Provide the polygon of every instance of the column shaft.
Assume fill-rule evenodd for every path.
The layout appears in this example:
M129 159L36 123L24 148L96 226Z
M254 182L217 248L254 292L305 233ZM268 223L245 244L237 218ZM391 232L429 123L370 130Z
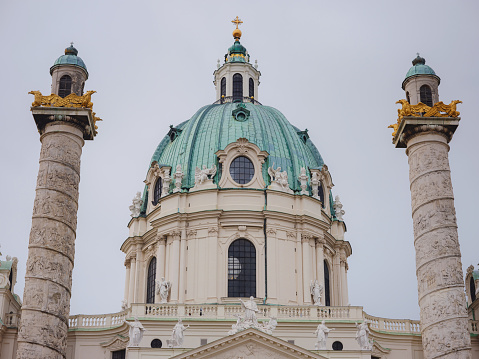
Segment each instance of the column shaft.
M66 358L66 353L68 322L70 306L72 271L74 263L74 246L77 224L78 190L80 178L80 159L84 142L82 130L71 123L57 121L47 124L40 138L42 145L30 236L21 321L18 336L17 359L48 358Z
M128 299L129 305L133 304L134 302L135 283L135 279L136 275L135 276L136 270L136 258L134 257L130 259L130 271L129 290L129 294Z
M411 137L407 143L407 152L410 170L410 183L416 257L416 271L418 282L418 292L421 320L422 341L425 359L436 358L470 358L470 339L465 301L463 278L452 187L449 168L448 153L449 148L446 137L440 133L431 131L417 134Z
M124 297L124 301L125 299L128 303L129 296L129 292L130 274L130 265L128 262L126 265L125 282Z

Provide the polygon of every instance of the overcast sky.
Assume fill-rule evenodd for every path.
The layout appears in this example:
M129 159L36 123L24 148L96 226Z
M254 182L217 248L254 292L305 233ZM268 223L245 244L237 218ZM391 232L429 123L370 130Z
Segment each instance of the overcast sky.
M51 82L49 69L72 40L91 74L84 90L97 90L93 97L94 109L101 118L98 136L85 144L83 151L71 314L91 314L115 312L119 310L124 291L124 256L119 248L128 235L129 206L136 192L142 190L151 155L171 125L186 121L202 106L216 100L212 73L233 41L231 20L238 15L243 21L241 42L249 51L253 63L257 58L261 75L258 100L281 111L291 123L302 129L306 128L329 168L334 182L333 195L340 195L346 214L347 238L353 249L348 272L350 304L363 306L368 314L392 318L419 319L407 159L404 149L395 149L391 143L391 130L386 127L397 120L397 100L406 97L400 86L418 51L441 79L439 94L442 101L460 100L461 123L451 143L450 160L464 270L479 261L477 221L479 132L477 101L479 93L479 2L473 1L246 1L169 1L129 2L1 1L0 6L0 95L2 134L0 144L1 252L19 258L17 292L22 297L40 147L39 136L29 109L34 97L27 92L35 89L49 95Z

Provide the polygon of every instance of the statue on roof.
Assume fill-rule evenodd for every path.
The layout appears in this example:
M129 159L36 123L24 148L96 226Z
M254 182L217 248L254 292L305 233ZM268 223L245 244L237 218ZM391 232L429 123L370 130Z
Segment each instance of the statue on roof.
M132 323L130 323L125 320L124 323L128 325L130 327L129 332L130 341L129 342L128 347L138 347L143 337L144 332L145 330L141 323L138 319L138 317L135 317L135 321Z
M161 280L157 280L157 292L160 296L160 303L162 304L167 303L168 299L169 292L171 288L172 284L170 281L166 281L164 277L162 277Z
M330 331L334 330L334 328L332 329L328 328L325 324L325 323L324 319L317 327L316 331L313 333L317 336L317 340L315 344L315 350L326 350L326 342Z
M210 168L207 168L207 166L203 165L201 170L199 167L196 167L195 172L195 184L196 186L204 184L208 180L213 178L216 173L217 169L216 170L216 165L212 164L214 165Z
M141 198L141 192L137 192L135 197L133 198L131 207L130 205L129 208L130 212L131 210L131 217L134 218L139 216L140 214L142 204L143 206L143 201Z
M317 306L322 306L321 301L322 294L323 290L323 286L317 282L319 281L317 280L311 280L310 285L310 292L312 296L313 300L313 304Z

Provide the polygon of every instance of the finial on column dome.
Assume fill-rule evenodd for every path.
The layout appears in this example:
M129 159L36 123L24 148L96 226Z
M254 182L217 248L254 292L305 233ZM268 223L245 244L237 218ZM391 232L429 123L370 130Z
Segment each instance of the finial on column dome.
M230 21L236 25L236 29L233 32L233 36L235 40L239 40L241 37L242 33L238 26L244 22L240 20L238 16L236 16L236 17L234 20Z
M418 64L425 65L426 61L423 57L421 57L419 53L417 53L417 57L412 61L413 66L417 65Z

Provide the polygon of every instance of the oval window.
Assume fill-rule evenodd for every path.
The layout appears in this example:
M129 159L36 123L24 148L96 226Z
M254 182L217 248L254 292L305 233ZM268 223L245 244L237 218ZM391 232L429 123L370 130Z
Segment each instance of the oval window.
M232 178L236 183L241 184L247 184L253 179L254 175L254 166L252 162L247 157L242 156L235 158L232 162L230 166L230 173Z

